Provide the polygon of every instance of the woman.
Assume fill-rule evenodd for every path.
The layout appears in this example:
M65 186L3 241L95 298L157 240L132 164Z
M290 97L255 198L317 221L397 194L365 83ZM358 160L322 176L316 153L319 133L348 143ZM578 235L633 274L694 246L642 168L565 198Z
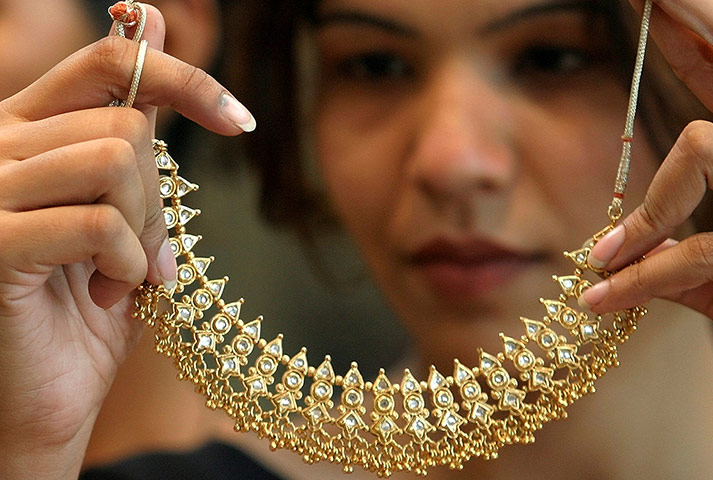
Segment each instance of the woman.
M317 156L336 212L356 240L386 295L414 334L423 360L448 367L454 356L473 364L473 344L488 347L506 323L530 307L533 291L566 266L556 256L578 244L597 228L591 224L609 198L626 92L592 40L587 27L599 18L587 5L455 1L448 10L427 2L344 1L324 1L313 14L315 39L322 59L321 82L315 104ZM118 363L127 355L139 327L126 321L131 309L130 291L145 277L157 284L175 282L175 264L165 248L150 148L150 124L134 110L94 108L126 95L137 47L112 38L77 53L32 87L1 103L2 151L11 152L0 171L4 178L2 252L3 391L2 472L5 478L76 476L96 412ZM710 124L696 123L684 130L655 180L643 205L623 221L624 227L601 241L592 256L604 266L616 269L656 247L679 226L687 240L664 243L656 254L585 293L584 300L597 312L630 306L656 296L676 299L678 304L656 304L648 324L621 354L627 367L604 378L599 395L574 406L571 420L543 429L535 445L509 448L498 462L471 462L467 468L485 475L636 477L702 476L710 469L711 393L710 326L679 305L689 306L708 316L706 235L692 235L686 219L701 197L710 154L705 137ZM251 124L251 116L209 77L152 50L147 56L138 107L167 103L217 133L236 134ZM712 103L705 68L713 16L704 3L689 1L664 4L654 17L653 28L668 59L704 104ZM640 204L657 167L652 141L643 132L627 202ZM270 467L289 476L301 475L283 456L274 456ZM688 348L670 360L671 339L680 337ZM145 34L155 46L160 40L160 25L152 24ZM688 362L703 370L699 377L679 373ZM676 405L678 416L661 414L662 406ZM72 390L80 387L88 394L78 402ZM119 173L126 183L109 182ZM52 181L54 190L40 188Z

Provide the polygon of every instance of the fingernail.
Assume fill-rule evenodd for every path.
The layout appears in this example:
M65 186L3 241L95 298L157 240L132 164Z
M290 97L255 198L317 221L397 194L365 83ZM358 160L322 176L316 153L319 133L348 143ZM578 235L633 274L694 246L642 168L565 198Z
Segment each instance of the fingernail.
M588 263L593 267L597 269L603 269L616 255L624 243L625 237L625 230L623 225L619 225L600 239L589 254Z
M229 94L225 93L221 97L220 104L221 110L223 114L228 120L242 129L243 131L248 132L255 130L256 126L256 122L249 110Z
M604 280L585 290L578 299L578 303L581 308L591 311L592 307L600 303L607 295L610 289L610 280Z
M161 246L158 254L157 263L160 277L164 286L167 290L171 291L177 286L177 265L175 257L169 243L168 238L166 238Z

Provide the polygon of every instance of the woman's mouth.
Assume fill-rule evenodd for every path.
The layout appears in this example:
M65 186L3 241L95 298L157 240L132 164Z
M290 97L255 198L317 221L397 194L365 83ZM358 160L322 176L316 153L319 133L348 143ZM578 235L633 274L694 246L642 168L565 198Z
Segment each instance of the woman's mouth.
M479 239L453 240L441 238L429 242L409 256L409 263L436 295L454 301L463 301L480 297L514 280L516 276L534 263L543 259L544 255L517 252L490 241Z

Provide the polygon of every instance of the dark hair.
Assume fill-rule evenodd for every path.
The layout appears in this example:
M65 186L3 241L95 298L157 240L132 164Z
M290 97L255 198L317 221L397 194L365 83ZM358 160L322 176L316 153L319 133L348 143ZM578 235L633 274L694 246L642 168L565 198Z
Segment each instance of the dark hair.
M225 52L238 52L238 57L225 58L220 74L222 79L248 103L262 127L243 139L248 159L257 171L262 182L261 208L266 220L298 232L305 239L312 239L316 227L332 224L333 217L325 200L305 180L304 165L300 158L299 119L296 85L296 69L294 58L296 33L300 22L313 19L317 0L245 0L241 2L228 2L224 7ZM662 160L688 122L697 118L711 118L710 114L675 76L659 51L650 41L640 99L640 119L648 132L651 144ZM617 66L622 83L628 88L635 54L640 20L625 0L598 0L597 10L603 12L615 51L619 55ZM709 229L713 223L709 208L701 208L694 216L698 229Z
M93 23L96 27L96 31L105 34L108 32L112 22L108 14L108 9L112 4L113 2L105 0L82 0L85 6L86 10L89 14Z

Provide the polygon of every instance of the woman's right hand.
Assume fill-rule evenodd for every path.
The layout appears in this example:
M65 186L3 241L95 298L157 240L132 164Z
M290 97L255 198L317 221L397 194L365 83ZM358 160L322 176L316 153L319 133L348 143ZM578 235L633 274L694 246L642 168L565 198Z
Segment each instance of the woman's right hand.
M212 131L225 135L238 135L251 120L250 114L210 76L159 51L163 41L163 22L156 9L150 8L145 36L149 43L135 109L106 107L113 99L127 97L139 44L119 37L108 37L72 55L31 86L0 104L0 478L76 478L95 419L119 364L127 357L143 325L131 318L134 288L146 278L154 284L175 282L175 260L168 247L152 147L154 107L168 105Z

